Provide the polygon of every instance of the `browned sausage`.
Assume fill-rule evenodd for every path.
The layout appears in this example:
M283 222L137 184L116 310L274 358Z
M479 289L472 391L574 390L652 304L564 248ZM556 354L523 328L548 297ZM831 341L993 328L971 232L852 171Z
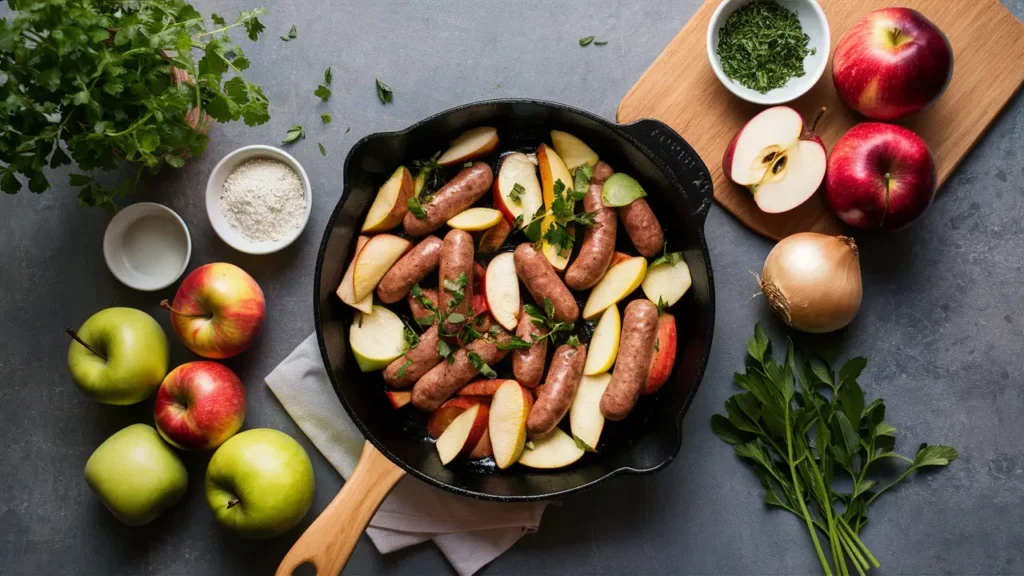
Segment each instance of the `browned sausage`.
M478 253L492 253L502 246L509 235L511 231L511 224L503 217L496 225L483 232L478 238L477 249Z
M383 277L377 287L377 296L384 304L391 304L399 301L406 295L413 285L421 281L438 267L442 243L440 239L432 235L425 238L393 265Z
M635 404L645 384L654 351L654 344L658 328L658 318L657 307L647 299L636 299L626 306L622 322L622 330L618 354L611 380L601 399L600 408L603 415L610 420L621 420L627 416Z
M412 404L417 408L424 411L432 411L440 407L452 394L475 378L479 373L469 358L469 353L475 353L485 363L492 366L506 357L507 351L499 349L494 343L481 339L470 342L466 347L453 352L453 362L442 361L432 368L415 383L412 393Z
M515 349L512 354L512 366L514 378L522 385L529 388L534 388L539 384L544 374L547 346L547 338L526 349ZM532 342L532 336L535 335L539 338L547 334L547 329L532 323L533 318L522 309L516 332L517 336L528 342Z
M438 364L442 359L437 352L437 344L439 337L436 323L420 336L419 344L411 349L387 366L384 372L384 380L390 386L396 388L407 388L411 386L432 368Z
M435 312L424 306L422 302L410 293L407 298L411 313L414 319L417 320L435 315ZM439 304L439 299L437 290L433 289L421 289L422 295L425 299L429 300L436 311Z
M526 426L528 434L532 437L542 436L550 432L562 419L568 411L572 403L582 376L586 354L586 345L573 346L565 344L558 347L555 351L547 377L534 405L529 414Z
M616 241L617 215L615 209L603 206L602 191L604 182L613 172L610 166L600 161L594 168L587 194L584 198L584 211L596 213L593 226L587 229L577 257L565 272L565 283L574 290L583 290L591 288L602 278L611 261Z
M514 250L514 262L518 277L522 280L538 305L543 307L545 296L552 302L556 319L562 322L573 322L578 318L579 309L572 295L543 254L539 252L529 243L522 243Z
M635 248L646 258L651 258L659 254L662 250L664 242L664 235L659 221L645 199L640 198L627 205L618 208L618 214Z
M439 190L433 194L432 200L423 206L427 216L421 220L411 211L404 216L403 225L407 234L414 237L424 236L443 226L450 218L471 206L490 189L493 179L493 174L489 165L482 162L476 162L461 171Z
M467 319L470 315L469 310L473 295L474 243L470 233L454 228L445 237L441 250L438 294L440 301L439 309L443 318L453 313L460 313ZM446 323L445 330L449 335L461 329L462 323ZM453 283L461 288L445 287Z

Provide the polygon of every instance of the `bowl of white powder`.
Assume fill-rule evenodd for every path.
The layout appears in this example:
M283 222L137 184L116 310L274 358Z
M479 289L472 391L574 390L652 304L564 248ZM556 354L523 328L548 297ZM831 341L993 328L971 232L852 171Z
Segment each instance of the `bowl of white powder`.
M303 168L294 157L275 147L263 145L250 145L231 152L216 165L208 181L206 193L206 206L211 225L222 240L235 249L250 254L269 254L288 246L300 235L309 218L312 204L310 182Z

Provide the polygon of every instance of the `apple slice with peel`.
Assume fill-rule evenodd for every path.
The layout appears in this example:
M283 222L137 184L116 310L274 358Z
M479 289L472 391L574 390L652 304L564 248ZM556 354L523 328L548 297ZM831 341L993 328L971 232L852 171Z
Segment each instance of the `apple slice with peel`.
M611 267L591 291L586 303L582 314L583 318L589 320L596 317L609 307L619 302L638 288L646 275L647 267L647 260L638 256L624 261Z
M605 419L600 409L600 402L612 376L608 372L594 376L583 376L570 409L569 417L572 434L580 441L592 449L596 449L603 429Z
M655 352L649 370L648 377L642 392L644 394L653 394L667 381L675 362L677 347L677 331L675 317L669 313L662 313L659 318L657 335L655 343Z
M406 349L404 334L404 323L395 313L383 306L373 306L371 314L356 313L350 328L349 339L351 348L361 371L366 372L381 370L404 353Z
M450 146L438 159L438 164L442 166L448 166L465 162L488 154L496 148L499 140L496 128L486 126L471 129L463 133L453 141Z
M358 301L371 296L378 283L397 260L412 248L412 243L404 238L389 234L381 234L370 238L363 248L359 251L354 263L353 282L354 298Z
M526 438L526 422L533 403L532 393L513 380L507 380L500 385L493 395L490 407L488 428L495 462L499 469L506 469L518 460L524 449Z
M585 164L592 167L598 162L599 156L590 147L577 137L569 133L556 130L552 130L550 134L554 149L563 160L568 169L572 171L580 166Z
M807 129L802 116L789 106L776 106L765 110L755 116L740 129L726 149L723 160L723 171L733 182L746 187L753 193L755 202L761 210L767 213L778 213L790 210L803 203L816 192L824 178L826 169L826 151L822 140L811 129ZM814 125L824 112L823 108L815 120Z
M468 409L483 402L477 397L459 396L447 401L439 408L430 413L426 427L428 436L435 439L439 438L444 431L451 423L457 417Z
M389 401L396 410L403 407L411 402L411 391L405 390L387 390L385 393Z
M615 251L609 264L609 268L616 265L633 257L623 252Z
M523 219L524 227L543 204L543 196L540 182L537 175L537 163L525 154L516 152L509 154L503 158L493 185L493 200L496 207L501 210L509 223L514 222L520 215Z
M572 177L565 163L555 150L545 144L541 144L538 148L537 155L544 205L549 212L542 220L540 231L542 235L556 222L554 216L550 213L554 199L554 186L560 180L567 190L573 187ZM541 240L542 252L555 269L560 272L565 270L568 265L571 254L571 249L553 245L545 240ZM574 229L571 224L568 228L570 234L574 235Z
M617 305L610 305L602 314L593 333L589 347L584 368L584 375L591 376L608 372L614 363L618 352L621 327L621 319Z
M656 305L661 301L667 306L671 306L680 300L690 287L692 282L689 268L681 253L670 253L664 257L654 260L648 268L642 284L642 288L647 298Z
M573 438L557 427L548 434L540 438L533 440L533 448L523 452L518 461L522 465L533 468L542 469L555 469L568 466L576 462L583 456L585 451L577 445Z
M502 213L495 209L483 207L472 207L457 214L447 221L447 225L452 228L473 232L485 230L495 226L502 218Z
M369 237L360 235L357 239L357 243L354 257L350 263L336 292L337 296L346 304L364 313L369 314L372 310L373 299L372 292L362 299L358 301L355 297L353 279L355 264L358 255L361 250L369 240Z
M468 456L474 450L487 428L488 418L488 407L481 404L476 404L462 413L454 419L437 440L435 445L443 465L447 465L458 456Z
M507 330L514 331L518 324L521 302L519 283L515 267L513 253L507 252L495 256L487 266L483 284L484 288L484 293L491 316L502 326Z
M405 166L400 166L380 188L362 226L362 232L376 233L389 230L399 225L408 211L408 199L413 194L414 184L410 171Z

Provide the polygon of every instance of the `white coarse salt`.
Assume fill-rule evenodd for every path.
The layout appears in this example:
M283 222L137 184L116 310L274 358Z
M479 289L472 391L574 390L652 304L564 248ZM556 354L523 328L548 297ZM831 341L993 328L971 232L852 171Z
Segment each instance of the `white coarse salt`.
M249 240L255 242L274 241L282 239L301 225L305 214L306 202L304 187L299 175L288 165L280 161L267 159L254 159L241 164L225 179L220 199L222 212L229 226Z

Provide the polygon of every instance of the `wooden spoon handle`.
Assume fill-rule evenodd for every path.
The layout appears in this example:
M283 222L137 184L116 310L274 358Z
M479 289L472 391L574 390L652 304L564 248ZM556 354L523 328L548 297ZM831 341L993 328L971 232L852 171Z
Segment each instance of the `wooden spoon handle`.
M366 441L358 464L338 494L320 515L307 529L282 560L276 572L275 576L290 576L301 565L307 562L312 563L318 576L334 576L340 574L366 527L382 502L405 472L377 450L370 442Z

